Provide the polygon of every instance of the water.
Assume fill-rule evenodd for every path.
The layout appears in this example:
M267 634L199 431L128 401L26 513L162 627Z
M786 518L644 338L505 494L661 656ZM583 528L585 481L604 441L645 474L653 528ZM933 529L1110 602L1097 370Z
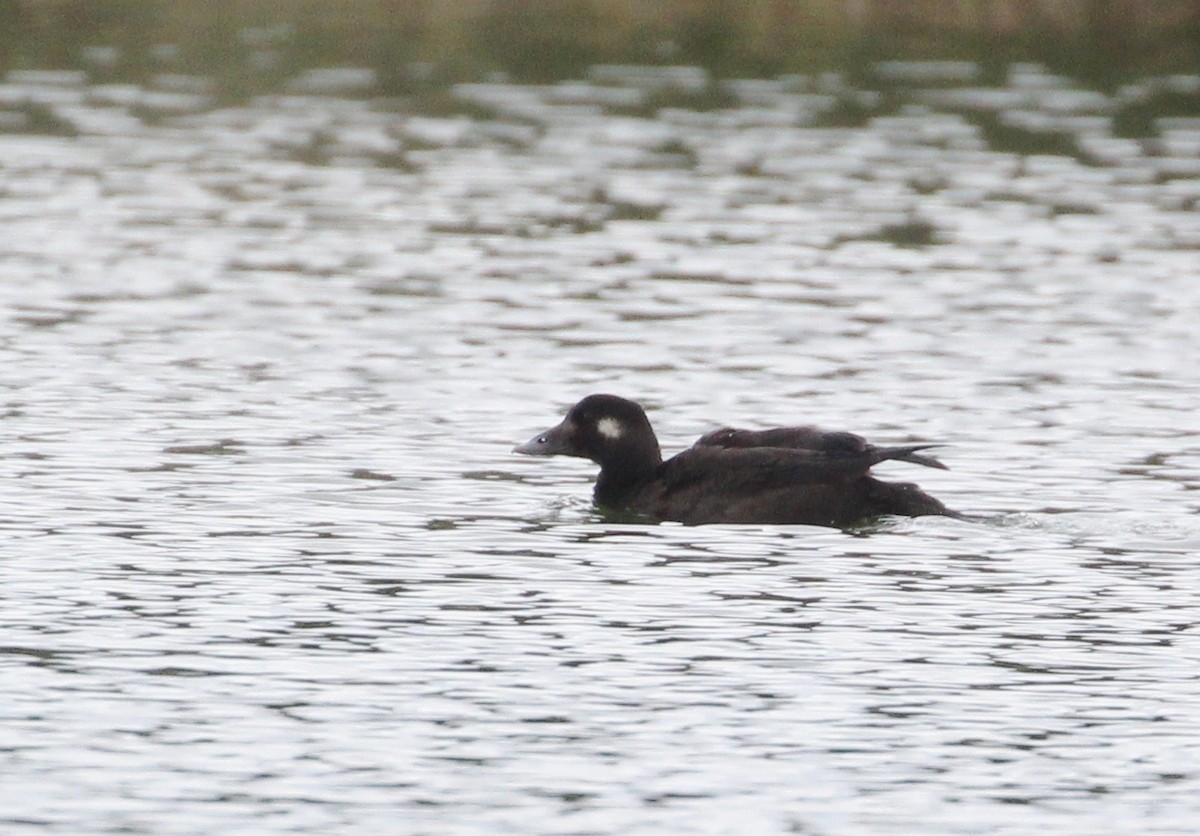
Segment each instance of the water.
M1026 66L1005 89L915 88L896 109L830 78L741 84L737 108L645 111L646 84L462 87L448 109L305 94L216 109L197 83L174 79L157 89L85 86L78 77L16 74L0 90L8 133L0 137L3 627L1 819L7 832L941 832L1190 832L1199 811L1200 501L1197 123L1183 114L1159 121L1155 137L1120 137L1112 112L1146 90L1090 95ZM590 391L611 391L644 401L668 452L720 424L822 423L883 441L944 440L949 473L882 465L985 523L919 518L848 532L804 527L648 526L605 522L590 509L590 464L516 458L508 451ZM868 118L840 125L846 101L866 102ZM1049 139L1063 154L1010 147Z

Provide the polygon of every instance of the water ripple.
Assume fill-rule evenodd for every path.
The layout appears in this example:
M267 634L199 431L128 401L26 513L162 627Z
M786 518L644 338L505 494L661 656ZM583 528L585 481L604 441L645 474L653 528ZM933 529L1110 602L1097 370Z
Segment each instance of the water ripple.
M8 827L97 832L395 830L763 832L1188 832L1200 773L1197 576L1200 382L1185 358L1196 357L1194 124L1162 119L1155 143L1114 136L1114 118L1142 93L1080 91L1026 66L1003 88L917 89L899 111L868 115L879 96L798 79L730 85L737 107L640 115L645 91L618 78L547 87L468 85L454 91L463 113L434 115L304 91L214 110L204 97L14 76L0 97L51 113L73 134L0 136L1 215L12 243L0 254L3 465L5 779L15 791L0 815ZM603 518L590 507L591 464L512 458L511 446L596 389L641 398L669 451L722 424L821 423L883 440L942 440L952 471L921 473L922 485L979 520L889 520L851 532L795 527L640 525ZM837 113L852 97L869 117L843 127Z

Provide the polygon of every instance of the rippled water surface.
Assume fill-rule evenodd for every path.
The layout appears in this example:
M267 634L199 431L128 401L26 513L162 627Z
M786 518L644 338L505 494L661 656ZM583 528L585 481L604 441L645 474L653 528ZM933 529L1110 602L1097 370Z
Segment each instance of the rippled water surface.
M16 74L0 87L0 358L3 704L1 816L6 832L729 832L1188 832L1200 813L1200 335L1200 120L1162 117L1147 138L1122 136L1114 114L1146 90L1094 95L1027 66L1005 88L917 88L890 104L822 78L736 84L722 109L654 108L645 81L461 88L436 106L294 94L220 108L185 78L148 88L86 86L73 76ZM985 521L896 520L852 532L802 527L634 525L603 520L590 509L590 464L514 457L508 451L592 390L642 399L669 452L720 424L820 423L885 441L944 440L949 472L880 466Z

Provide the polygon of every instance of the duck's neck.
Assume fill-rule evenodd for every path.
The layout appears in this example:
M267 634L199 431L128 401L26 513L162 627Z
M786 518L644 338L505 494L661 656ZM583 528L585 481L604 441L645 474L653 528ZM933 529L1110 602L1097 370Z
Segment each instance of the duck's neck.
M595 485L594 498L597 505L620 508L630 494L641 486L655 478L662 461L660 450L656 442L652 445L639 450L628 450L601 463L601 470Z

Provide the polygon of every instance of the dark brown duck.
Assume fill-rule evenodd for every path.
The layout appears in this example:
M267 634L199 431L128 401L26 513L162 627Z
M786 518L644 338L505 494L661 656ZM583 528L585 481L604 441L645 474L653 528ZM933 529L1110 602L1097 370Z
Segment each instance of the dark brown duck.
M872 465L891 459L945 470L945 464L921 452L937 445L875 446L853 433L823 431L813 427L779 428L759 431L725 428L703 435L692 447L663 462L657 438L640 404L612 395L590 395L571 408L561 423L515 448L514 452L537 456L567 455L589 459L601 467L594 490L594 502L602 509L635 513L657 521L669 520L689 523L805 524L844 527L885 515L919 516L930 515L961 516L911 483L884 482L868 474Z

